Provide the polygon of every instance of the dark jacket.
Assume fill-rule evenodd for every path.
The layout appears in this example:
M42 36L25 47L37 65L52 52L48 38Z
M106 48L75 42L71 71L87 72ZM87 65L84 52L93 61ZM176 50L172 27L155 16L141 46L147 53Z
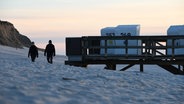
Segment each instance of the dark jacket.
M30 49L29 47L28 58L29 56L34 57L38 57L38 50L36 46L35 45L31 45Z
M48 54L47 55L48 57L55 56L55 46L52 44L48 44L45 49L44 55Z

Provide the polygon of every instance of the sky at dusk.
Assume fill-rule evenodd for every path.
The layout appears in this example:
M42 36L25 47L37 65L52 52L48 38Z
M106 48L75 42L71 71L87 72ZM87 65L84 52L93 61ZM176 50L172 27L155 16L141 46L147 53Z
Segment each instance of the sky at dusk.
M121 24L140 24L141 28L140 33L142 35L166 35L167 30L170 25L180 25L184 24L184 0L0 0L0 20L12 22L17 29L18 29L20 33L29 37L38 47L45 48L45 45L49 42L47 41L51 39L55 45L57 54L61 54L65 55L65 37L86 36L96 36L100 35L100 30L101 28L113 26L114 27Z

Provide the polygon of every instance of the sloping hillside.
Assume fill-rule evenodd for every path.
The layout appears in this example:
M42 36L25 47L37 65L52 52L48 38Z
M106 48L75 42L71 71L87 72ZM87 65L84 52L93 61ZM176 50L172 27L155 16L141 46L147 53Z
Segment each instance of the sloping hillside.
M25 47L29 47L31 44L31 40L27 37L19 33L19 32L14 26L12 23L5 21L0 21L0 44L3 45L12 47L21 48L25 46Z

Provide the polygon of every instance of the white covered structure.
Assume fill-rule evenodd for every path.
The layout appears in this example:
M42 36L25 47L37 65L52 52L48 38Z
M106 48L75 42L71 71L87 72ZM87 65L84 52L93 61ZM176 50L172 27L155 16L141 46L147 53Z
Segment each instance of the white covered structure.
M139 36L140 34L140 25L119 25L116 27L108 27L101 29L101 36ZM127 44L129 46L140 46L141 44L141 42L137 40L131 40L127 41L123 40L108 40L107 43L108 46L125 46ZM121 54L121 55L125 54L125 49L108 49L107 52L109 54ZM141 49L128 49L128 54L133 55L141 54ZM101 54L105 54L104 49L101 49ZM104 46L104 41L101 41L101 45Z
M171 36L176 35L183 35L184 37L184 25L173 25L169 27L167 31L167 35L169 36L173 35ZM184 48L177 48L176 50L175 48L174 54L177 55L183 55L184 53ZM184 46L184 39L178 39L177 41L176 39L174 45L177 46ZM171 55L172 53L172 49L167 49L167 55ZM167 46L171 46L172 45L172 41L170 40L167 41Z
M115 29L114 28L116 27L105 27L107 28L102 28L101 31L101 36L115 36ZM114 40L108 40L107 43L108 46L112 46L116 44ZM114 52L114 49L109 49L107 50L108 54L114 54L115 50ZM101 46L105 46L105 41L101 41ZM103 49L101 49L101 54L104 54L105 52L105 50Z

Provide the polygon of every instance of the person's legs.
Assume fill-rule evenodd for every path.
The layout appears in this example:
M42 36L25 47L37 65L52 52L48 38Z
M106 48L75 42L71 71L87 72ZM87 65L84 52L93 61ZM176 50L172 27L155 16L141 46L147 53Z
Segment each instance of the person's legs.
M47 54L47 59L48 63L52 63L51 64L53 63L53 60L52 62L53 58L52 54Z
M51 65L53 63L52 59L53 61L53 57L51 55L50 60Z
M35 62L35 58L37 57L32 55L31 58L32 62Z
M47 56L47 60L49 64L50 62L52 65L52 58L53 60L52 56Z
M49 56L47 56L47 60L49 64L50 63L49 58Z

